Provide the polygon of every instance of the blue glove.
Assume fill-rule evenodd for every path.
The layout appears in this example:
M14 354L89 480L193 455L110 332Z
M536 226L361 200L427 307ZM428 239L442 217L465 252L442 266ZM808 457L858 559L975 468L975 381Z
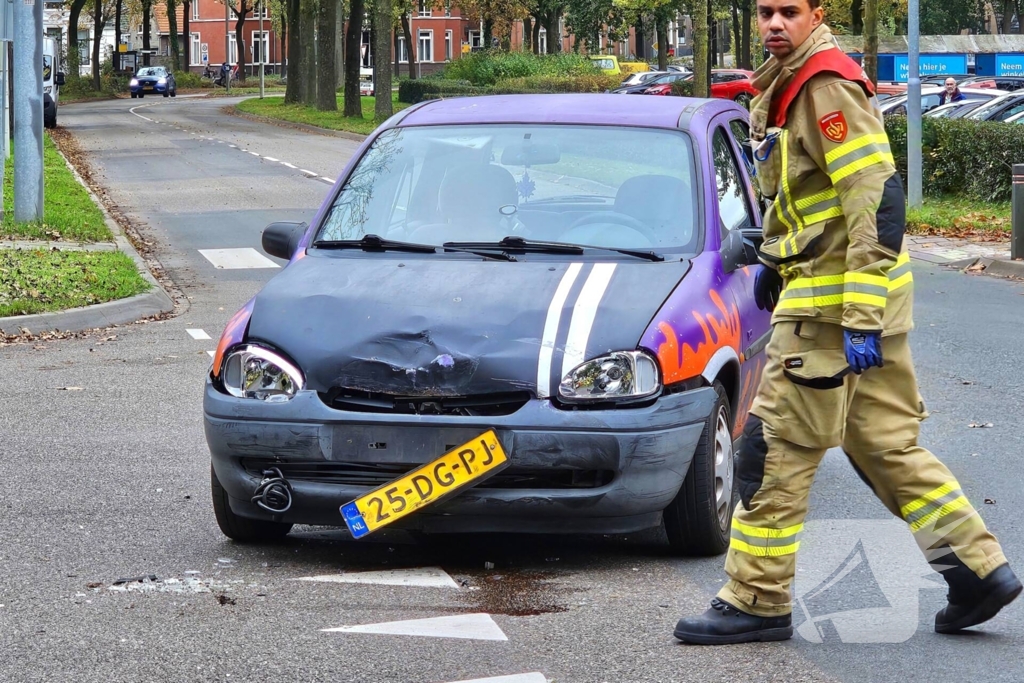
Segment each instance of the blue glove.
M881 334L877 332L868 332L849 330L844 330L844 349L847 361L852 372L859 375L868 368L876 366L880 368L884 365L881 348Z

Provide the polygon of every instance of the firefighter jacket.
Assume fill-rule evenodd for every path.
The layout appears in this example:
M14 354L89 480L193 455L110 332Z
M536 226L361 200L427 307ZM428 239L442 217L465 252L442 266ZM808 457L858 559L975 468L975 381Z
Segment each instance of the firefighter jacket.
M774 201L765 214L761 260L782 275L786 285L773 316L773 322L813 319L853 330L882 332L885 336L904 333L912 327L912 277L908 254L903 246L905 225L905 199L879 109L861 68L834 46L828 28L822 25L793 53L783 60L772 58L755 74L754 84L762 94L752 102L751 128L757 178L762 193Z

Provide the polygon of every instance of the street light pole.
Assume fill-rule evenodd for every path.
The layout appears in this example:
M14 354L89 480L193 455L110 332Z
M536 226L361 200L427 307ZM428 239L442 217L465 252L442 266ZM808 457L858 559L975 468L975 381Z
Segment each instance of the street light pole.
M42 70L43 0L22 0L14 4L15 31L14 68L15 141L14 168L14 218L16 222L30 222L43 220L43 93ZM55 73L59 66L55 55L51 68Z
M224 63L226 63L230 66L230 53L229 49L230 41L230 9L229 2L225 0L225 56ZM230 76L231 72L229 67L228 73L224 74L225 85L227 92L230 92Z
M908 0L908 41L909 45L908 58L907 147L908 201L910 208L919 208L922 204L922 117L921 84L919 76L919 0Z
M264 98L265 79L266 53L268 45L264 30L264 18L266 11L266 0L260 0L260 35L259 39L260 59L260 99Z

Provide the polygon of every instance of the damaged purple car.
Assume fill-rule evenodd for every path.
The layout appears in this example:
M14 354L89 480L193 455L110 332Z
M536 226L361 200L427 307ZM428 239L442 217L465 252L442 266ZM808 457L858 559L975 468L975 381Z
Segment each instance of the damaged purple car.
M357 152L311 224L274 223L263 232L264 250L291 261L230 322L219 345L205 390L204 411L215 513L222 532L236 540L255 541L284 536L294 524L346 526L357 538L387 526L431 532L624 533L663 525L676 552L713 555L727 549L734 494L733 454L762 370L770 317L752 301L761 215L745 157L746 111L729 101L680 98L619 98L603 95L533 95L465 98L426 102L398 113L379 128Z

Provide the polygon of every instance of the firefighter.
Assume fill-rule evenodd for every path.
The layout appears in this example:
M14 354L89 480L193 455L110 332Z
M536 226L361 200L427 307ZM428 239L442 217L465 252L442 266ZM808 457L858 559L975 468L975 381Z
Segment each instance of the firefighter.
M950 634L990 619L1023 590L1000 548L948 469L933 454L917 445L920 422L928 415L918 391L907 335L912 326L913 277L904 241L905 198L871 84L860 67L835 46L818 0L757 0L759 33L772 56L755 74L754 84L761 93L751 105L751 135L757 178L764 195L775 200L766 213L760 256L764 264L755 279L757 306L773 311L773 334L767 350L767 363L735 464L740 500L734 513L725 570L730 578L703 615L678 621L674 636L687 643L719 644L788 639L793 635L790 589L812 480L827 448L841 446L859 475L892 513L905 521L930 564L949 584L948 605L935 616L935 631Z

